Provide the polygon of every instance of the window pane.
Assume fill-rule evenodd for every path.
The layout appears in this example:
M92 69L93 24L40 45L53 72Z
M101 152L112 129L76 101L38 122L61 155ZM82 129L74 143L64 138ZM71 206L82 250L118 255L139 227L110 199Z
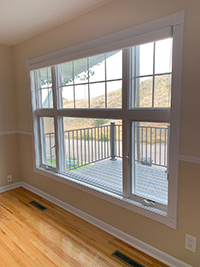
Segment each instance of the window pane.
M73 75L72 62L66 62L68 63L64 63L60 65L61 67L61 84L62 86L69 85L73 84Z
M132 92L131 100L130 104L131 108L156 108L171 107L171 81L172 51L172 38L166 39L141 45L132 48L132 78L133 76L132 85ZM163 76L159 75L163 73Z
M133 80L133 85L135 88L134 92L135 98L135 107L138 108L143 108L152 107L152 98L153 82L153 78L136 78L134 79Z
M50 90L46 89L40 89L40 94L41 96L42 106L40 107L44 108L48 108L48 91Z
M64 117L65 145L65 168L69 175L73 176L77 179L82 181L110 191L122 194L122 120L115 120L96 118L76 118Z
M51 88L47 89L42 89L38 90L40 91L41 107L42 108L53 108L53 93Z
M107 82L107 108L122 108L122 81L115 81L113 82Z
M44 68L37 70L39 71L40 81L40 88L51 87L52 87L52 80L51 71L51 67L46 67L48 68Z
M155 81L154 98L154 107L170 107L171 105L171 75L160 75L155 77Z
M63 87L62 90L62 106L63 104L62 108L74 108L74 90L73 86L66 86L68 87Z
M105 54L101 54L101 55L94 56L89 58L89 81L92 82L104 81L105 79Z
M86 83L88 82L88 73L87 58L83 58L85 59L82 59L74 61L74 82L75 84Z
M172 68L172 38L169 38L167 39L155 42L155 73L162 73L171 72Z
M88 108L88 85L79 85L75 86L75 107L78 108Z
M40 120L41 135L42 153L42 163L49 166L56 167L56 159L55 142L55 138L54 119L52 118L46 117L42 117Z
M122 78L122 50L118 51L111 52L106 54L106 66L107 80L120 79Z
M133 122L132 125L132 153L133 157L132 168L132 193L139 196L143 198L149 199L160 203L167 204L168 194L168 185L167 176L168 166L169 144L169 130L170 132L169 124L165 123L138 122L137 122Z
M90 108L105 108L105 82L101 83L90 84Z
M152 75L153 73L153 43L148 43L138 46L137 46L132 50L133 56L135 59L136 65L135 70L135 74L133 73L134 78L136 76Z
M40 69L38 70L39 84L40 88L38 88L39 100L39 107L42 108L53 108L53 99L52 82L51 71L51 67L47 67L47 68Z

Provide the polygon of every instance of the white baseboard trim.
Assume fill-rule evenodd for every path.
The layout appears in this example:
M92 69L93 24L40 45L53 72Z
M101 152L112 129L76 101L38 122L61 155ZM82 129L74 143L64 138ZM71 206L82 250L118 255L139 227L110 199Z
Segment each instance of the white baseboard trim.
M21 186L23 186L23 182L18 182L16 183L15 183L8 185L0 187L0 193L2 193L13 189L17 188Z
M172 267L193 267L163 252L137 239L111 226L80 210L71 206L60 200L24 182L21 182L20 185L34 193L40 196L57 205L62 208L92 224L103 230L108 233L118 238L128 244L153 257L154 258Z

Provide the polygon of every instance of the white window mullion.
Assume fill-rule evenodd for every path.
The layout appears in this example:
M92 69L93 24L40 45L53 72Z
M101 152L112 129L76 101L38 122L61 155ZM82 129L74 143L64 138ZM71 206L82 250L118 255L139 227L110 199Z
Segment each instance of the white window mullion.
M129 97L130 95L129 104L129 109L135 108L135 86L136 82L135 81L135 77L134 79L132 78L136 76L135 69L136 69L135 66L135 58L136 50L134 46L133 48L129 48L130 52L130 62L131 60L130 66L131 70L131 74L129 79L131 88L129 91ZM134 61L133 59L134 56Z
M62 108L62 80L61 69L61 65L56 65L55 67L54 65L55 75L55 84L56 86L54 90L55 90L56 94L56 105L55 109L56 111Z
M76 98L75 89L75 77L74 64L74 60L72 63L72 69L73 83L73 90L74 104L74 108L76 108L76 101L75 96Z
M57 116L57 111L61 104L61 102L60 104L61 98L60 93L61 95L60 88L61 83L60 74L60 67L58 66L53 66L52 69L52 82L53 94L54 110L54 114L55 134L55 140L56 160L56 170L59 174L63 169L64 161L62 148L65 146L63 144L64 140L61 135L62 123L62 118Z
M43 121L39 115L37 113L37 109L41 107L42 99L42 92L40 84L41 79L41 75L40 70L36 70L35 72L34 70L34 81L35 89L34 93L36 102L34 109L35 107L34 116L34 125L37 125L37 136L35 133L35 141L37 138L37 145L38 149L37 153L36 166L38 167L42 166L43 163L46 162L46 157L45 148L46 146L44 134L44 126Z
M57 147L56 145L57 159L57 169L59 173L62 173L65 169L65 160L66 162L65 155L65 146L64 139L65 141L64 135L63 118L64 117L57 116L56 119L57 128L56 135L56 139Z
M135 138L132 138L136 136L134 135L139 133L136 133L135 128L135 123L137 122L132 122L131 129L130 128L131 132L131 159L130 158L131 162L131 179L130 177L131 181L131 194L134 194L135 190L135 163L134 165L135 161Z
M89 62L89 58L87 58L87 66L88 78L87 83L88 97L88 107L90 110L90 75L89 68L90 70Z
M40 108L41 98L42 98L41 96L41 92L39 84L40 78L40 74L39 70L35 70L37 71L34 71L34 78L35 94L36 102L35 109L36 109Z
M50 94L49 83L48 70L46 67L47 82L48 98L48 109L50 106Z
M128 103L129 95L130 77L130 63L131 65L130 58L130 49L125 49L123 50L122 59L122 65L123 63L122 72L123 70L122 77L122 106L123 126L123 138L122 136L123 142L123 148L122 146L123 151L122 155L123 163L123 196L127 198L128 197L129 197L131 193L130 188L131 188L130 163L130 158L131 154L130 149L130 121L128 117L127 118Z
M36 168L40 166L41 162L41 146L40 137L39 120L39 116L38 116L36 111L38 107L38 95L39 95L37 90L38 88L38 76L36 73L36 71L30 73L30 83L31 93L32 105L33 123L33 128L34 136L33 134L34 146L34 154L35 166Z
M105 53L105 107L107 110L107 58Z
M56 123L57 125L56 129L57 137L56 136L57 142L57 156L58 160L57 164L57 168L59 172L63 172L65 169L65 148L64 139L65 141L64 134L63 118L62 116L58 116L58 111L62 106L62 94L61 90L62 82L61 67L62 66L59 65L55 66L55 78L56 90L55 88L56 96L56 101L57 107L55 110Z
M128 110L129 116L133 121L141 121L158 122L164 122L168 123L170 120L170 108L158 108L154 109L144 108L140 108L142 109Z
M155 43L154 41L153 48L153 77L152 92L152 108L154 108L154 102L155 88Z
M182 78L181 74L182 68L183 38L184 25L180 24L173 27L173 55L172 62L173 60L172 67L173 65L172 72L173 70L172 85L171 119L170 122L170 146L169 151L170 149L169 166L169 177L168 198L168 225L173 226L171 227L176 227L177 221L177 209L178 187L178 179L179 153L180 117L181 93L181 84ZM173 204L176 203L176 205Z
M137 79L135 78L141 76L140 75L140 46L136 46L135 48L134 46L134 63L132 65L134 64L134 68L132 72L131 71L131 76L135 77L134 78L134 97L133 101L134 101L133 107L136 108L140 108L140 80L137 78ZM133 61L133 58L132 59Z
M43 119L40 117L38 117L39 131L40 133L39 138L40 154L40 158L41 160L40 165L44 165L42 164L46 163L46 145L44 131L44 126Z

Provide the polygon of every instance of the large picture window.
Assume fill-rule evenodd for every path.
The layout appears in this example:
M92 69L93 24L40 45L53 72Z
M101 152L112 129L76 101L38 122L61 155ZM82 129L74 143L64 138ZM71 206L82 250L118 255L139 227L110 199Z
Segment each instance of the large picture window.
M174 30L173 36L171 26L163 31L153 31L152 36L149 34L128 40L126 44L113 45L114 50L110 44L98 50L89 50L74 56L69 55L69 59L50 65L37 67L42 64L34 64L30 69L32 101L36 171L42 171L48 175L51 174L61 178L79 185L101 193L105 196L114 197L115 201L122 201L128 208L151 217L153 212L161 221L176 228L176 210L171 203L176 200L178 157L177 135L179 131L179 112L178 107L180 103L180 67L177 61L181 56L178 46L181 42L179 34L181 30Z

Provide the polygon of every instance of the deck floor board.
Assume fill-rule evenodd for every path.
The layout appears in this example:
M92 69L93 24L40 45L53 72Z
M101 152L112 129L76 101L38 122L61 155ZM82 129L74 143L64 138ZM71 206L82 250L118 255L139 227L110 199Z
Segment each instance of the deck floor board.
M166 169L160 167L154 166L150 166L139 164L135 164L135 191L137 195L157 201L163 203L167 203L168 185ZM89 165L83 168L77 169L75 172L80 175L83 179L88 181L89 183L97 185L102 188L116 193L122 195L123 190L122 189L123 184L122 177L122 159L113 160L107 159Z

